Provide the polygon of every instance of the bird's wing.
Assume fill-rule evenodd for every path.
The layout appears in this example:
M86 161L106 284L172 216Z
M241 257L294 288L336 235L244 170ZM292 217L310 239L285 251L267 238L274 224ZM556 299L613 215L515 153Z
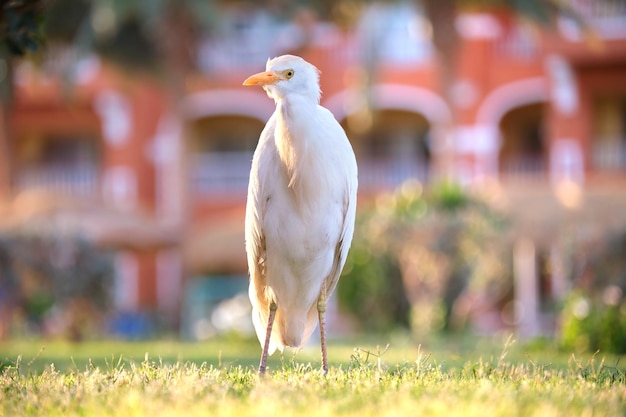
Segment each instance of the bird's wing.
M266 255L265 236L263 228L263 219L269 196L267 184L269 173L264 171L261 167L271 166L267 159L272 157L271 147L274 142L273 138L275 127L275 118L271 117L261 135L253 159L250 175L245 220L245 241L250 279L250 300L253 305L262 315L267 316L268 301L265 296L265 261Z
M326 292L329 296L336 286L346 261L353 237L356 211L356 183L348 185L344 205L344 212L342 230L339 240L336 247L333 265L330 273L326 280L325 285Z
M343 137L342 141L335 144L335 147L341 149L339 159L337 163L344 167L347 175L345 185L343 204L343 220L341 234L336 247L333 265L330 273L326 279L325 283L326 293L329 295L334 289L338 281L346 261L351 244L354 232L355 223L358 181L357 176L357 166L353 151L343 129L339 125L331 114L327 109L322 108L327 115L328 120L332 119L334 123L328 123L327 126L335 131L331 137Z

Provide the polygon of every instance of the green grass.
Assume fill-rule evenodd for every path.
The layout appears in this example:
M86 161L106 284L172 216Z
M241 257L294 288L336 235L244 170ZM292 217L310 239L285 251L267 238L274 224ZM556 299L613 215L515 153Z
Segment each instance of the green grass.
M259 416L267 417L304 415L413 416L622 416L626 414L626 371L616 356L578 355L554 350L549 343L529 345L513 344L504 340L466 338L431 341L420 347L408 337L399 336L332 341L329 351L332 367L326 377L320 372L317 346L305 348L294 357L291 353L272 356L268 376L260 379L255 372L260 350L257 341L229 338L200 343L187 343L175 341L133 342L101 341L72 344L66 342L41 340L0 343L0 416Z

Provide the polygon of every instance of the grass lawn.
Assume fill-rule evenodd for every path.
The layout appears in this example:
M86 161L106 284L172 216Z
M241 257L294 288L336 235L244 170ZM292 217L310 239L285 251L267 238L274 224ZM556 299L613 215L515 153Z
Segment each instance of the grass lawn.
M164 340L145 342L93 341L76 344L60 341L35 340L0 343L0 416L249 416L336 415L383 416L387 415L452 416L626 416L626 368L615 355L574 355L553 349L549 343L519 344L503 338L491 339L464 338L435 340L420 345L404 334L331 341L329 351L331 369L325 377L321 372L318 348L315 343L298 353L275 354L270 360L268 376L259 379L255 372L261 349L255 340L230 337L199 343Z

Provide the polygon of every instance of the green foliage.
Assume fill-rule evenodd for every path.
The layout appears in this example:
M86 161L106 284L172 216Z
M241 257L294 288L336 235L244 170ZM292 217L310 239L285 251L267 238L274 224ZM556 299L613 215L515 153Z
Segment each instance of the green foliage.
M90 18L91 4L91 0L53 0L48 5L44 25L45 31L48 41L57 42L71 43L80 36L85 29L85 23Z
M39 50L44 38L42 19L43 0L29 0L27 1L0 1L0 100L2 105L9 103L13 100L13 76L12 61L15 56L21 57L28 53ZM2 140L0 140L0 149L2 149Z
M626 233L622 232L611 236L590 250L586 249L577 255L588 260L578 280L575 281L577 288L570 295L565 304L561 316L562 326L560 340L563 347L567 349L574 349L578 351L597 351L621 353L626 353L626 300L623 295L626 288Z
M458 210L461 210L466 207L472 202L470 198L458 183L449 181L444 181L436 186L432 191L432 198L431 198L433 206L438 209L450 212L454 212Z
M361 321L365 328L374 330L389 329L394 323L407 324L410 319L420 332L435 329L453 330L464 327L466 318L455 317L454 308L461 299L470 300L485 296L496 302L509 294L512 287L506 248L502 236L508 222L480 198L465 191L460 185L447 182L433 185L426 193L418 182L407 182L390 195L379 198L371 210L361 212L357 222L354 241L338 291L340 305Z
M622 354L626 353L626 303L612 304L601 300L593 299L580 292L574 292L569 298L565 305L562 314L561 344L564 349L571 349L579 352L592 351L612 352Z
M352 247L351 252L344 269L344 274L337 289L338 295L342 308L351 313L358 318L363 329L370 331L383 331L391 329L397 326L409 327L408 314L411 308L405 293L397 260L388 253L375 252L366 240L357 238Z
M112 300L113 265L111 255L78 236L68 235L48 235L21 233L0 235L0 287L5 295L0 301L5 303L5 308L12 309L21 314L30 326L29 330L42 331L45 320L52 312L63 313L67 321L66 325L71 337L81 337L85 329L80 327L108 309Z
M153 39L150 39L142 27L142 22L132 15L120 23L114 32L109 35L96 39L95 46L96 51L102 56L116 63L121 63L127 68L135 70L140 70L153 69L162 64L162 57L158 55L160 52Z
M94 52L125 69L153 73L158 73L167 66L180 66L185 69L193 63L197 38L207 32L217 20L214 2L199 0L190 0L176 1L171 0L147 1L143 0L107 1L81 0L52 0L47 5L45 25L46 38L51 42L74 46L79 52Z
M29 1L3 1L0 6L0 40L7 51L12 55L22 56L29 51L36 51L43 40L42 26L43 18L42 14L43 4L42 0L31 0Z

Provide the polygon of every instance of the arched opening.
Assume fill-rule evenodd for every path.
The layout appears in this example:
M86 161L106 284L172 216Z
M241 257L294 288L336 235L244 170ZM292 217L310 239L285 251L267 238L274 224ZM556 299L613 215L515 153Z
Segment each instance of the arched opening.
M344 120L343 124L353 144L359 165L359 184L362 189L383 189L396 187L408 179L416 179L423 182L427 181L431 154L429 143L429 134L430 126L426 118L417 113L402 110L386 109L376 111L371 129L364 133L359 133L352 131L348 128L349 124Z
M249 174L253 153L264 125L262 121L250 117L234 115L222 115L203 118L190 124L190 170L192 191L201 195L217 193L240 194L244 199L248 183Z
M536 103L515 108L506 113L502 118L500 123L501 137L501 143L499 155L499 165L500 173L505 176L513 176L517 177L542 174L545 172L547 157L547 148L544 124L544 103Z

